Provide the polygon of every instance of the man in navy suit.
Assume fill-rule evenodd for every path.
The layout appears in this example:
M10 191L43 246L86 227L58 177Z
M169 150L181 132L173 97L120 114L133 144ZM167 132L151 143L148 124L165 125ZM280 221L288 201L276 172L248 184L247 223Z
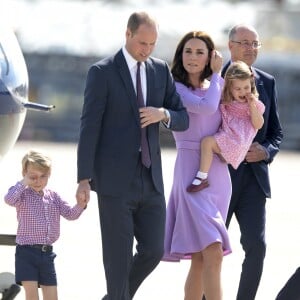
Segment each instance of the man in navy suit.
M298 267L294 273L292 275L287 281L276 297L276 299L274 300L300 300L300 267Z
M240 228L241 236L240 241L245 253L236 300L254 300L257 292L262 273L266 249L265 236L266 213L265 210L266 198L270 198L271 194L268 165L272 162L275 156L278 152L283 135L278 113L277 104L277 94L275 80L273 76L254 67L253 65L257 57L259 49L261 45L257 31L253 27L243 24L232 27L229 33L229 38L228 45L231 55L231 61L235 61L240 60L245 62L251 69L255 77L256 85L259 95L259 99L265 104L264 121L264 125L258 132L244 160L236 170L229 166L232 182L232 195L226 223L228 227L234 213ZM223 77L230 63L229 61L224 67L222 71Z
M89 197L90 189L95 190L98 196L104 266L107 286L107 293L103 299L114 300L127 300L132 299L139 286L158 264L163 254L165 219L165 203L159 137L159 127L160 121L171 130L182 131L188 129L189 121L187 113L175 88L167 63L150 56L156 44L158 32L157 23L146 13L140 12L131 14L128 20L125 45L114 55L97 62L88 70L81 121L80 137L78 145L78 185L76 197ZM151 154L146 164L142 159L144 152L141 130L146 130L147 151ZM145 108L137 103L137 95L141 89ZM136 82L139 61L141 84ZM134 238L137 242L136 253L132 255Z

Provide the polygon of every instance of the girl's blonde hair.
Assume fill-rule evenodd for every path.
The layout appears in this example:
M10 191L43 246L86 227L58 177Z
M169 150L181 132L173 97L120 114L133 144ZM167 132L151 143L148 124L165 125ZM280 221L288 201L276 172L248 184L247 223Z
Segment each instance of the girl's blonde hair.
M35 150L29 150L25 155L22 160L22 171L23 173L26 172L29 164L41 171L46 172L50 171L51 169L51 159L47 156L40 152Z
M222 103L226 104L230 103L233 99L232 93L231 92L232 82L237 79L240 80L245 80L250 79L251 89L251 93L258 97L258 93L255 84L255 79L253 74L251 70L247 64L241 61L236 61L231 63L226 72L224 78L225 81L223 90L222 95Z

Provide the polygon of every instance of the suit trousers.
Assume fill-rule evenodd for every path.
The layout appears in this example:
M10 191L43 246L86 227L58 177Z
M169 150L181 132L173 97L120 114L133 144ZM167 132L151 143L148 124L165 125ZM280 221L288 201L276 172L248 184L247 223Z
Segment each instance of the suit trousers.
M276 299L277 300L300 300L300 266L295 272L288 280L277 296Z
M260 186L253 171L250 163L242 163L236 171L230 165L229 167L232 183L232 195L226 222L227 228L234 213L240 228L241 236L240 241L245 253L245 257L243 263L237 295L237 300L254 300L255 298L260 281L263 269L263 265L266 251L265 234L266 213L265 209L266 199L265 195Z
M154 186L151 175L151 170L143 166L139 160L131 186L122 196L116 197L98 195L102 241L103 261L105 272L107 288L107 295L102 299L113 300L128 300L132 299L143 280L151 273L161 260L164 252L164 235L165 227L166 207L164 195L157 191ZM133 248L135 242L136 244L136 252L133 256ZM117 183L123 178L113 178Z

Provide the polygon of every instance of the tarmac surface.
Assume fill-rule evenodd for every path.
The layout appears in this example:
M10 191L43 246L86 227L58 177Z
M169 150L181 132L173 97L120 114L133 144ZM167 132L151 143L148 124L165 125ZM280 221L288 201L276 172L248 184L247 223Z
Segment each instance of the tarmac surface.
M300 239L299 235L300 223L299 215L300 211L299 181L300 175L300 152L285 151L281 150L270 167L270 172L272 187L272 199L267 199L267 251L263 276L261 281L256 300L274 300L276 295L289 277L300 264ZM55 263L57 272L59 300L100 300L105 293L105 280L102 264L101 241L96 194L92 193L92 197L87 209L79 219L74 221L68 221L62 218L60 239L53 245L57 256ZM0 196L2 200L8 188L21 178L21 160L26 151L32 147L46 151L53 158L53 169L48 186L56 190L69 202L75 204L76 178L76 144L18 142L0 163ZM189 260L178 263L162 262L145 281L136 294L135 300L183 300L183 288L189 265ZM224 258L222 274L223 290L223 300L234 300L238 283L244 254L239 243L239 228L234 218L229 229L233 253ZM17 224L15 210L0 200L0 233L5 234L15 233ZM174 149L162 148L163 172L165 184L165 192L167 200L171 188L174 162L176 153ZM14 246L0 246L0 272L14 272ZM20 300L25 299L23 289L15 299Z

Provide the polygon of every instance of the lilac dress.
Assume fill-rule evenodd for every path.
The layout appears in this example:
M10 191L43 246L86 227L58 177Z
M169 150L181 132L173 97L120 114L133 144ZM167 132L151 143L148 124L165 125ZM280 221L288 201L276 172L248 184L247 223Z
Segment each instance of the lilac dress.
M186 192L186 188L192 181L199 167L200 155L200 142L203 137L215 134L221 123L221 114L219 109L219 105L223 80L219 75L213 73L209 88L192 90L180 83L176 82L176 87L178 92L182 98L183 104L189 112L190 122L189 128L183 132L173 132L176 143L177 155L175 164L173 184L167 208L166 230L165 237L165 251L163 260L168 261L178 261L185 258L190 258L192 253L200 252L212 243L219 242L222 244L224 255L230 253L231 249L225 222L231 195L231 182L227 164L222 162L215 154L208 177L210 186L196 193L190 193Z

